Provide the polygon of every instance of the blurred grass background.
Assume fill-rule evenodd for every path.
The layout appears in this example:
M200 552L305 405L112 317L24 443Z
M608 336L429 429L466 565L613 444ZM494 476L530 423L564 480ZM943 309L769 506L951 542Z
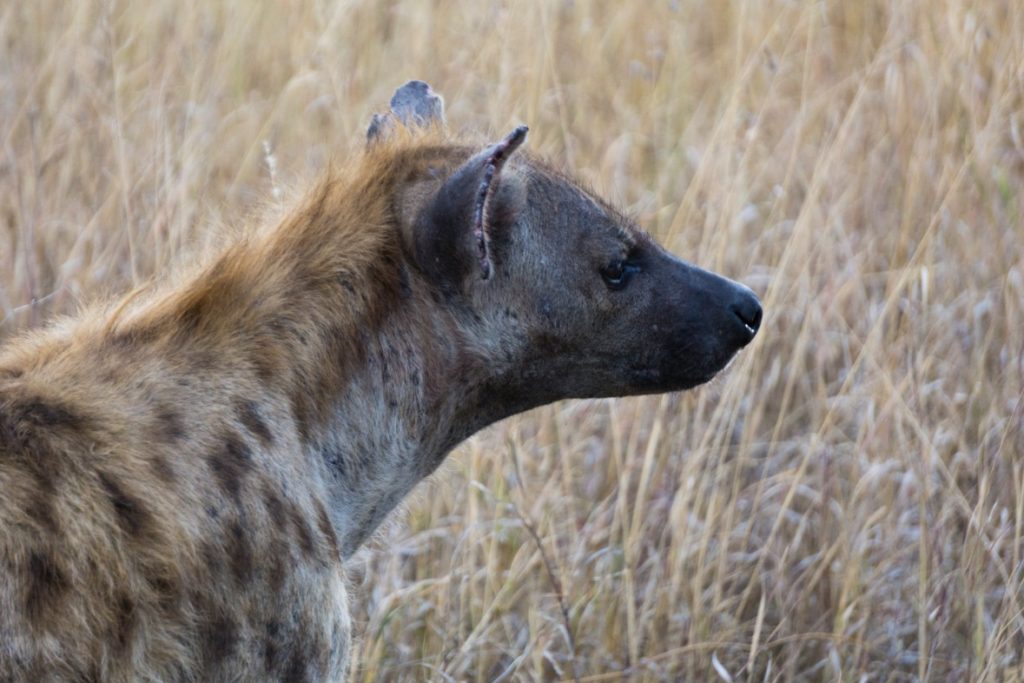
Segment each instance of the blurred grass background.
M139 282L213 246L279 190L360 149L367 122L404 80L422 77L445 96L451 125L496 136L518 122L531 125L530 148L585 178L681 256L753 286L767 306L763 332L724 378L685 395L558 404L500 423L464 445L351 566L358 637L352 680L874 680L1024 680L1024 220L1024 4L1014 0L738 0L650 2L177 1L123 2L36 0L0 5L0 339Z

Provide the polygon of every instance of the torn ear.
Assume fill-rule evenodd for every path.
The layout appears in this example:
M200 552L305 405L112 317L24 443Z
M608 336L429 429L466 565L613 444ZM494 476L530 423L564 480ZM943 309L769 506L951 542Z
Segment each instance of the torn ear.
M369 144L386 137L398 122L408 128L426 128L436 125L443 126L445 121L444 116L444 102L442 97L432 90L426 82L418 80L411 80L396 90L390 101L390 112L383 114L374 114L367 132L367 137Z
M499 142L489 146L469 159L451 175L419 214L414 227L416 259L420 267L444 288L459 288L465 276L474 270L484 280L490 279L494 269L491 251L491 218L495 213L493 204L500 199L499 191L502 185L502 174L506 161L525 141L528 129L521 125Z

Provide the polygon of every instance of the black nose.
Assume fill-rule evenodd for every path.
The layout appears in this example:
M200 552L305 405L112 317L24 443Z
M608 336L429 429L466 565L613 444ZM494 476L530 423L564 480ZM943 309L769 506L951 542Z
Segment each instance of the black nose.
M744 344L748 343L757 335L762 319L762 307L756 295L744 286L730 306L731 310L743 327L746 337Z

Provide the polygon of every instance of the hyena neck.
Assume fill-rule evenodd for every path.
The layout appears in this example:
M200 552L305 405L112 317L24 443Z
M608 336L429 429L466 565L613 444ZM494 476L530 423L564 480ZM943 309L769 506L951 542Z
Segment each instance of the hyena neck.
M439 304L429 293L426 284L414 282L400 305L380 323L375 332L361 337L364 355L359 372L351 376L333 404L331 414L311 446L323 459L336 524L344 555L352 555L416 484L433 472L456 445L489 424L523 408L489 392L506 364L484 353L468 339L475 338L473 326L478 323L470 314L463 317L448 304Z
M239 269L244 272L281 271L281 264L290 264L279 282L267 287L265 280L237 288L260 300L252 305L262 313L257 319L240 321L243 336L256 341L255 357L270 366L255 369L291 406L300 446L311 462L323 464L310 477L322 479L333 521L345 555L352 554L416 484L435 470L454 447L484 426L529 406L510 398L507 385L498 393L492 389L513 361L484 344L486 324L466 306L443 296L416 267L388 205L331 204L337 189L296 214L303 222L281 226L257 256L265 265ZM356 230L345 230L347 215L361 218ZM317 230L317 221L329 227ZM372 199L369 188L361 194Z
M269 234L235 244L191 282L139 311L116 317L109 332L123 343L163 343L188 366L237 389L241 399L272 402L291 415L294 429L288 450L312 464L308 484L324 493L345 555L351 555L416 484L435 470L454 446L490 423L536 404L513 394L502 376L513 363L480 345L480 319L440 295L411 264L385 194L387 177L365 187L327 180Z

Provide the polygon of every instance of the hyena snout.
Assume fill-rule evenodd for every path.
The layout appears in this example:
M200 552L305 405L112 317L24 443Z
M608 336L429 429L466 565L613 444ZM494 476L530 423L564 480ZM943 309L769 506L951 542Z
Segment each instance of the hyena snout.
M688 272L683 293L683 298L692 316L702 321L697 327L717 356L725 362L736 352L750 343L755 337L760 327L763 315L760 300L750 288L733 280L685 263Z
M666 337L662 337L661 377L675 388L689 388L707 381L728 365L737 352L752 342L760 329L763 313L759 298L751 289L735 281L670 257L673 285L672 294L662 299L664 314L673 318Z
M740 347L746 345L753 340L759 330L762 318L762 307L760 301L754 292L744 285L730 281L729 282L733 289L731 301L727 307L734 317L733 324L734 334Z

